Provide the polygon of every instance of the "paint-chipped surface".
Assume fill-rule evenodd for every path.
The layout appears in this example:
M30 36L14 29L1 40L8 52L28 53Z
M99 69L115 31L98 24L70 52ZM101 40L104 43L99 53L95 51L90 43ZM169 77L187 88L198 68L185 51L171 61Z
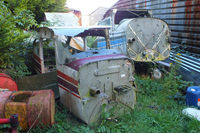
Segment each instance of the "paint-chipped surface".
M22 130L27 130L31 127L33 127L39 124L40 123L44 123L42 124L51 126L54 122L55 106L54 94L52 90L43 90L39 91L31 91L5 92L0 92L0 118L10 118L10 116L14 114L18 114L19 122L19 124Z
M28 120L29 127L35 126L42 122L45 125L52 125L54 123L55 105L54 98L54 94L52 90L40 90L42 91L37 91L33 92L33 97L30 98L27 104L27 108L28 114L27 112Z
M129 61L127 56L120 53L116 50L106 49L108 50L101 50L97 51L93 50L89 50L85 52L78 53L73 55L74 61L69 62L64 65L60 65L58 61L57 66L57 71L58 83L60 95L60 100L63 105L69 109L69 111L86 123L91 124L97 121L100 116L102 109L102 107L105 103L106 107L106 111L113 107L115 102L119 102L124 104L128 107L133 109L136 101L136 94L135 89L133 83L134 79L132 76L133 71L132 70L133 67Z
M26 103L24 102L9 102L5 104L5 114L6 118L11 118L9 117L13 114L18 114L19 123L20 127L24 130L27 130L28 129L27 114Z

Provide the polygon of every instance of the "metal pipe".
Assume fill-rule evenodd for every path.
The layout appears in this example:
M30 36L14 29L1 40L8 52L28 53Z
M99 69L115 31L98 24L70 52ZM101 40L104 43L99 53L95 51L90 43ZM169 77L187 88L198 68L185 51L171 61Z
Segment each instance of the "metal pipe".
M43 46L42 41L44 39L40 38L39 41L39 57L41 60L41 73L45 73L45 67L44 64L45 66L44 61Z
M115 29L115 15L117 11L117 9L113 9L112 12L111 18L112 30L113 32Z
M84 37L84 51L87 51L87 37Z
M98 89L92 88L90 90L90 94L91 96L95 96L101 93L102 92Z
M179 56L178 57L186 60L195 64L200 65L200 63L199 63L187 58L188 57ZM176 56L173 52L172 55L173 57Z
M6 124L10 123L10 119L2 118L0 120L0 124Z
M11 116L9 119L5 118L0 118L0 124L8 124L8 122L11 126L12 133L17 133L17 128L19 124L18 117L18 115L16 114L12 115Z
M180 61L184 63L194 67L195 68L199 69L200 71L200 66L198 66L194 64L192 64L192 63L177 57L173 57L176 59L178 60L176 61ZM171 55L170 56L171 58Z
M186 63L181 63L176 60L172 59L169 60L171 60L179 63L187 68L188 68L195 71L200 73L200 70L198 69L196 69L190 66L185 64ZM182 67L182 66L181 65L181 67Z
M111 47L110 43L109 30L107 29L105 29L105 35L106 45L106 49L110 49Z

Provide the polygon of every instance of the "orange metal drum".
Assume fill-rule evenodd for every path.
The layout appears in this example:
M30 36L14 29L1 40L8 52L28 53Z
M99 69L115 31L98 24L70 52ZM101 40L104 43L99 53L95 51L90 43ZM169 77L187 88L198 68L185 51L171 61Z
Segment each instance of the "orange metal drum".
M2 90L17 91L18 91L18 88L16 82L9 76L3 73L0 73L0 92Z

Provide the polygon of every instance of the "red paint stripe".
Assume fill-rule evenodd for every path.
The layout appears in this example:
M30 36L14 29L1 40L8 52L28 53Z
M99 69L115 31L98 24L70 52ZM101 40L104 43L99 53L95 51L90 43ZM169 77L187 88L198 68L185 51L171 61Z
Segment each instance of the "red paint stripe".
M58 83L66 88L67 88L73 92L79 95L78 87L75 86L71 84L67 81L63 80L62 78L58 77Z
M33 60L33 63L35 70L39 71L41 74L41 63L40 65L37 61Z
M66 91L71 94L80 99L80 97L81 96L77 95L64 87L60 85L58 85L58 86Z
M33 58L36 60L40 63L42 62L40 58L34 53L33 54Z
M73 69L78 71L80 67L86 64L88 64L94 62L102 61L112 59L125 59L123 58L127 59L127 56L126 56L122 54L110 54L112 55L108 55L94 56L85 58L79 59L76 60L71 62L68 64L66 64L67 66L72 68Z
M64 79L77 86L78 86L78 81L69 76L65 74L60 71L57 70L57 74Z
M37 70L40 74L41 72L41 70L39 68L35 67L34 67L36 72Z

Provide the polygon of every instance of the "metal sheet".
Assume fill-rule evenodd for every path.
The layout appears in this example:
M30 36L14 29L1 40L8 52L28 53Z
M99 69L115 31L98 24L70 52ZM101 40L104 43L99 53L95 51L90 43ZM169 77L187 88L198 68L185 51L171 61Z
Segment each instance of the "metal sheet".
M105 34L105 29L109 29L111 27L109 26L100 26L84 27L78 26L80 27L48 27L48 28L53 30L55 35L63 36L62 35L73 37L78 36L82 37L89 36L103 36L104 38Z
M53 27L48 27L53 30L56 35L61 35L72 36L73 37L85 31L86 30L88 30L88 28L66 28L62 27L64 28L61 28L57 27L59 28Z
M105 27L100 26L96 26L84 27L79 26L78 18L72 13L50 13L46 12L45 14L46 20L50 22L52 24L48 28L53 30L55 35L59 35L60 36L64 35L73 37L78 36L92 35L99 36L104 36L104 29L108 29L111 27L107 26L103 26ZM39 29L41 29L40 27Z

